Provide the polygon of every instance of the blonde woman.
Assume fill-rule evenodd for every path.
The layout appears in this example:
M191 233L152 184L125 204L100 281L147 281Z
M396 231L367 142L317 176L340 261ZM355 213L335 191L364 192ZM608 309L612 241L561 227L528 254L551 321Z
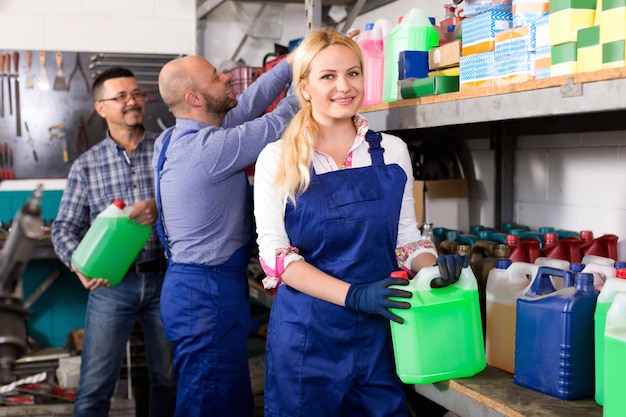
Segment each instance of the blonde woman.
M410 292L388 286L408 282L388 276L400 267L412 273L437 262L437 252L432 243L421 239L414 214L411 161L405 143L397 137L368 131L368 122L357 113L363 99L363 64L360 49L352 39L332 29L323 28L310 31L295 52L293 67L294 91L301 106L279 141L265 147L256 163L254 189L255 212L261 262L266 273L265 287L278 287L270 318L266 354L265 416L345 416L407 416L403 387L396 374L390 335L389 320L402 321L387 308L408 308L408 303L392 300L387 297L411 297ZM458 277L460 267L450 272Z

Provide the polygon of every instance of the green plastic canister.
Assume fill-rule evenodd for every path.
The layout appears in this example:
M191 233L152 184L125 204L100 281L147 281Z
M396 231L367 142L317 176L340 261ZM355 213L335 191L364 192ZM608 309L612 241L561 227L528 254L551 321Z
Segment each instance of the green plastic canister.
M605 353L604 404L603 417L622 417L626 415L626 397L624 394L624 375L626 375L626 362L624 358L626 354L626 293L617 294L613 303L607 313L604 340Z
M440 276L438 266L422 268L406 287L397 287L412 292L412 298L398 300L407 301L412 305L409 309L390 309L394 313L405 320L402 324L391 321L391 330L397 373L402 382L409 384L426 384L454 378L470 377L483 370L486 366L478 296L477 281L470 267L463 268L459 279L456 283L440 288L431 288L431 281Z
M614 277L607 278L598 296L597 302L594 314L594 330L595 352L595 401L600 405L604 405L605 387L605 374L606 370L605 361L605 331L608 311L619 293L626 293L626 269L617 269Z
M405 51L429 51L439 46L439 35L426 14L422 9L416 8L412 8L390 32L385 39L384 46L384 60L383 81L382 102L392 102L398 100L399 58L400 52Z
M151 231L151 226L144 226L130 219L129 215L134 207L127 207L123 201L116 198L112 204L96 216L94 221L77 247L72 256L71 260L81 273L92 278L103 278L108 280L110 285L117 285L122 279L148 239Z

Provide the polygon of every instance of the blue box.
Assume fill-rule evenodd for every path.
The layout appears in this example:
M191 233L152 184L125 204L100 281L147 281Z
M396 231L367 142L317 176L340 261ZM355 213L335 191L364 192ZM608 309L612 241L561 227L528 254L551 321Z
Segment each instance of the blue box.
M428 77L429 68L428 61L428 51L401 51L399 54L398 70L399 74L398 81L413 78L424 78Z

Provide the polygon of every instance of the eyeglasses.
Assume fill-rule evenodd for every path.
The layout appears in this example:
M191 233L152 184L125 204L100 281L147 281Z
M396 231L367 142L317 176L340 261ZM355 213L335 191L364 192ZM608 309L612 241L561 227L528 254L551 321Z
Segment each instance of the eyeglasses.
M138 102L145 100L145 94L139 90L135 90L130 93L124 92L120 93L114 97L105 99L98 100L98 102L111 101L115 101L119 103L126 103L131 98Z

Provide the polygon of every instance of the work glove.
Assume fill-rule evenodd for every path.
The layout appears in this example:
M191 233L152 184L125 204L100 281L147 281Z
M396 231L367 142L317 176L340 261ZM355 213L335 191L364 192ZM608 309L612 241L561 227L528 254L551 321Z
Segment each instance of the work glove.
M350 310L367 313L379 314L388 319L403 324L403 319L392 313L387 309L391 308L406 309L410 308L410 303L401 301L389 300L388 297L412 298L412 292L396 288L388 288L392 285L405 286L409 284L408 280L390 277L368 284L352 284L349 288L345 300L345 306Z
M467 255L451 254L439 255L437 262L437 266L439 267L440 277L436 278L432 281L433 286L438 287L443 287L454 283L458 281L461 274L462 269L469 265L469 258Z

